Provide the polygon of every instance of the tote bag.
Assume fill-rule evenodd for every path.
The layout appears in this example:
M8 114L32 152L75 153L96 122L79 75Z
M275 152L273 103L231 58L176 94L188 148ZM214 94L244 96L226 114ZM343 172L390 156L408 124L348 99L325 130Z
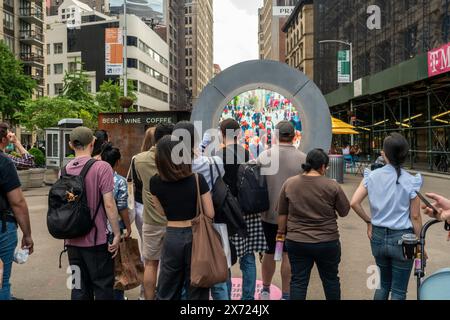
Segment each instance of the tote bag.
M193 237L192 244L191 267L191 285L194 287L205 288L209 288L218 283L226 282L228 275L228 262L223 248L220 234L216 231L210 218L204 214L200 195L198 175L196 173L197 201L197 215L192 221L192 229Z
M130 290L140 286L143 282L144 267L141 258L138 241L137 239L125 238L120 241L118 254L115 259L115 280L114 289L121 290Z

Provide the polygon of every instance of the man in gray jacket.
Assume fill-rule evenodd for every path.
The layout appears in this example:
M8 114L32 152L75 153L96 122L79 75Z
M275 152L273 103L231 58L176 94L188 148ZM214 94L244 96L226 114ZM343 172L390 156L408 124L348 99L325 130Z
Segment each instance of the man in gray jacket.
M276 139L277 143L270 149L263 152L258 158L258 162L264 166L271 165L273 161L278 161L279 165L278 171L266 176L267 178L270 206L268 211L262 214L261 219L268 247L262 262L262 272L263 288L260 295L260 300L270 300L270 287L276 268L276 264L274 257L278 227L277 220L278 216L277 209L277 204L282 187L287 179L302 172L302 165L306 160L306 155L300 151L292 144L295 137L295 130L292 124L288 121L282 121L276 127ZM284 246L281 268L282 286L283 300L289 300L291 270L286 249Z

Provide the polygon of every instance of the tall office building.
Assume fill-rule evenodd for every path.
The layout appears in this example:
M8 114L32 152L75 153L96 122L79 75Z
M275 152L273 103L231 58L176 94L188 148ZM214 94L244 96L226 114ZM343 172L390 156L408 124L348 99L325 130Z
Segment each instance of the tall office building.
M214 76L213 49L213 0L185 0L185 40L186 44L185 51L185 81L188 92L188 108L192 108L193 105L203 89Z
M286 63L291 66L303 72L312 80L314 80L314 9L313 0L301 0L298 3L293 12L283 27L283 31L286 35Z
M286 58L286 36L282 29L299 0L264 0L263 7L259 9L259 57L263 60L273 60L285 62Z
M184 0L167 0L165 3L165 26L155 31L169 44L169 104L171 110L187 110L187 92L185 82L185 76L184 72L185 68L185 39Z
M37 87L35 91L35 96L40 97L44 95L44 86L45 82L44 75L44 19L45 14L44 9L45 2L38 0L5 0L0 2L0 40L4 41L15 55L23 62L25 73L31 76L37 83Z

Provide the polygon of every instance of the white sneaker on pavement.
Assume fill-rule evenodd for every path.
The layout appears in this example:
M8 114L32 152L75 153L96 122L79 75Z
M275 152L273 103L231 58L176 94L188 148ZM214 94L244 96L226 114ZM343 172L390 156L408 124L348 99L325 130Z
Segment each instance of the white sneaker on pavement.
M261 293L259 295L259 300L266 301L272 300L270 298L270 292L266 291L261 291Z

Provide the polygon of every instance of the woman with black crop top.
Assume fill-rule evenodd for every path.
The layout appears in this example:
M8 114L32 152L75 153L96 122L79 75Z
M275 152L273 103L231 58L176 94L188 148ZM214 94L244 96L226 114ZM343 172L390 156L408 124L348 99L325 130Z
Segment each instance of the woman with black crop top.
M191 220L197 215L197 193L196 178L192 171L191 164L186 161L179 163L178 159L172 159L172 151L179 143L174 136L166 136L158 142L155 159L159 174L150 179L150 190L155 208L166 215L168 221L166 234L164 240L161 259L161 267L158 281L157 300L181 300L183 286L186 290L188 300L209 300L209 288L195 288L190 286L190 273L192 242ZM208 184L202 175L198 173L199 186L204 213L212 219L214 216L214 209Z

